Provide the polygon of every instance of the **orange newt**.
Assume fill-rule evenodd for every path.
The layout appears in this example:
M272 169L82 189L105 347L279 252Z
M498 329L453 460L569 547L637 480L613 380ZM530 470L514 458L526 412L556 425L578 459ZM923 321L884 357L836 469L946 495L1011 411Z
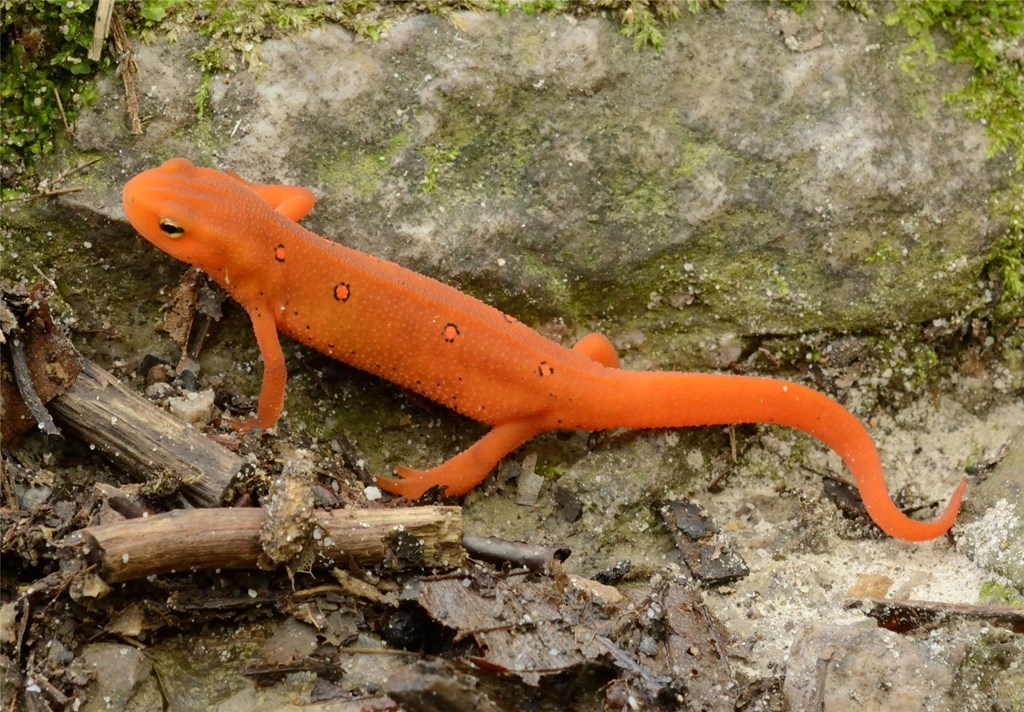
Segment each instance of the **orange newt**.
M133 177L123 188L123 205L130 222L145 238L170 255L201 268L227 290L249 313L265 366L256 417L237 427L270 429L277 423L283 407L286 372L279 331L324 354L397 383L493 428L476 443L437 467L420 471L398 466L398 479L378 478L379 487L413 501L435 485L460 496L481 482L504 456L541 432L558 429L666 428L762 422L790 426L813 436L837 452L852 472L869 516L892 537L914 541L932 540L950 530L967 484L962 480L940 518L925 523L905 516L890 499L873 439L854 416L827 396L796 383L757 377L677 372L637 372L620 369L613 345L600 334L589 334L570 350L548 339L504 313L435 280L320 237L295 223L312 209L316 198L304 188L254 184L234 174L198 167L181 157Z

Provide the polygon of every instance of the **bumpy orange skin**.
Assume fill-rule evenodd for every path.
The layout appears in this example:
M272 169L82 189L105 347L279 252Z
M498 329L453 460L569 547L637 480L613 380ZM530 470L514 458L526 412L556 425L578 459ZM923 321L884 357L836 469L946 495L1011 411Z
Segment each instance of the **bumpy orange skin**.
M775 423L803 430L837 451L852 472L869 515L889 535L911 541L931 540L947 532L956 518L967 481L961 482L942 515L929 523L907 518L890 500L873 440L858 420L829 397L797 384L765 378L670 372L631 372L620 369L613 347L603 336L591 333L570 350L547 339L510 316L433 279L318 236L296 224L315 203L312 192L298 187L253 184L234 174L198 167L179 157L131 179L124 187L123 204L131 224L149 241L172 256L203 269L237 299L250 315L265 366L256 418L240 427L273 428L281 414L287 373L277 333L282 332L316 350L394 382L493 427L480 441L441 465L423 472L398 467L399 479L378 479L380 487L412 500L437 485L458 496L476 487L505 455L540 432L557 429L661 428L753 422Z

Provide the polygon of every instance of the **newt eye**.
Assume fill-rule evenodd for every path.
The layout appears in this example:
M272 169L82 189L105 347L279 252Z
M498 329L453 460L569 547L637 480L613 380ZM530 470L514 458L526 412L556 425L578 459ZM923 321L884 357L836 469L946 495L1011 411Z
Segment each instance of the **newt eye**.
M162 232L168 236L177 239L184 235L185 229L174 221L166 218L164 218L159 220L159 226Z

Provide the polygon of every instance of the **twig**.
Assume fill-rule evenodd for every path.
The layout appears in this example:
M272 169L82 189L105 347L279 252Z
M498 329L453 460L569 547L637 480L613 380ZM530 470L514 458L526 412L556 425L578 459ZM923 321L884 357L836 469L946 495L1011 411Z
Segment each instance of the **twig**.
M53 184L54 186L58 185L65 180L75 174L85 170L103 159L102 157L97 157L86 161L84 161L76 166L63 171L54 179Z
M983 620L993 624L1010 628L1014 633L1024 633L1024 607L1001 605L982 605L947 603L927 601L894 600L869 597L846 599L842 606L847 609L860 609L866 616L877 619L882 627L899 632L904 632L918 628L928 624L952 618Z
M110 30L111 18L114 8L115 0L100 0L97 4L97 12L94 26L92 43L87 57L92 61L98 61L102 55L103 45Z
M62 119L65 132L69 137L73 135L73 130L69 124L65 110L57 87L53 88L55 97Z
M114 13L112 26L114 47L120 56L121 75L125 93L126 109L130 124L130 130L133 135L140 135L142 131L142 121L139 111L139 102L136 81L140 76L140 72L134 57L134 53L120 13Z
M12 203L59 195L84 190L82 187L57 188L61 183L71 176L82 171L100 161L103 157L97 157L81 163L75 167L64 170L51 181L47 179L40 184L38 192L29 195L19 196L2 202L6 203ZM70 130L65 117L65 127ZM61 112L63 117L63 108L61 104Z
M260 534L266 523L267 512L260 508L228 508L224 509L178 510L155 516L86 528L71 535L65 543L82 549L83 554L100 567L101 576L110 584L158 574L195 570L256 568L261 555ZM456 567L463 561L461 508L455 507L428 506L397 509L350 509L313 512L319 535L310 539L317 550L316 560L321 565L348 566L351 561L360 566L393 565L403 556L399 550L409 542L415 542L417 567Z
M68 187L55 189L23 196L18 196L2 202L6 203L11 203L31 200L81 191L85 189L81 187Z
M12 364L13 375L23 402L38 425L39 429L49 438L54 439L59 443L63 441L63 435L53 420L36 391L29 369L24 342L19 328L9 335L9 342Z
M571 555L571 550L566 547L541 546L491 537L484 537L466 534L463 538L463 544L469 554L474 558L497 564L509 562L523 566L533 571L543 570L553 559L563 562Z

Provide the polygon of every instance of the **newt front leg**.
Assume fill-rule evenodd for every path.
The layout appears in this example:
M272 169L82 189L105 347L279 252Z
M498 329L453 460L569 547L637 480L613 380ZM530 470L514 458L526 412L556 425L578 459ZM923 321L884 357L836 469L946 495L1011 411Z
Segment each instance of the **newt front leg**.
M275 426L282 414L287 376L284 356L278 336L277 328L273 316L260 304L246 309L252 322L258 345L263 361L263 372L256 417L242 420L232 424L233 428L242 432L247 432L258 427L265 431Z

